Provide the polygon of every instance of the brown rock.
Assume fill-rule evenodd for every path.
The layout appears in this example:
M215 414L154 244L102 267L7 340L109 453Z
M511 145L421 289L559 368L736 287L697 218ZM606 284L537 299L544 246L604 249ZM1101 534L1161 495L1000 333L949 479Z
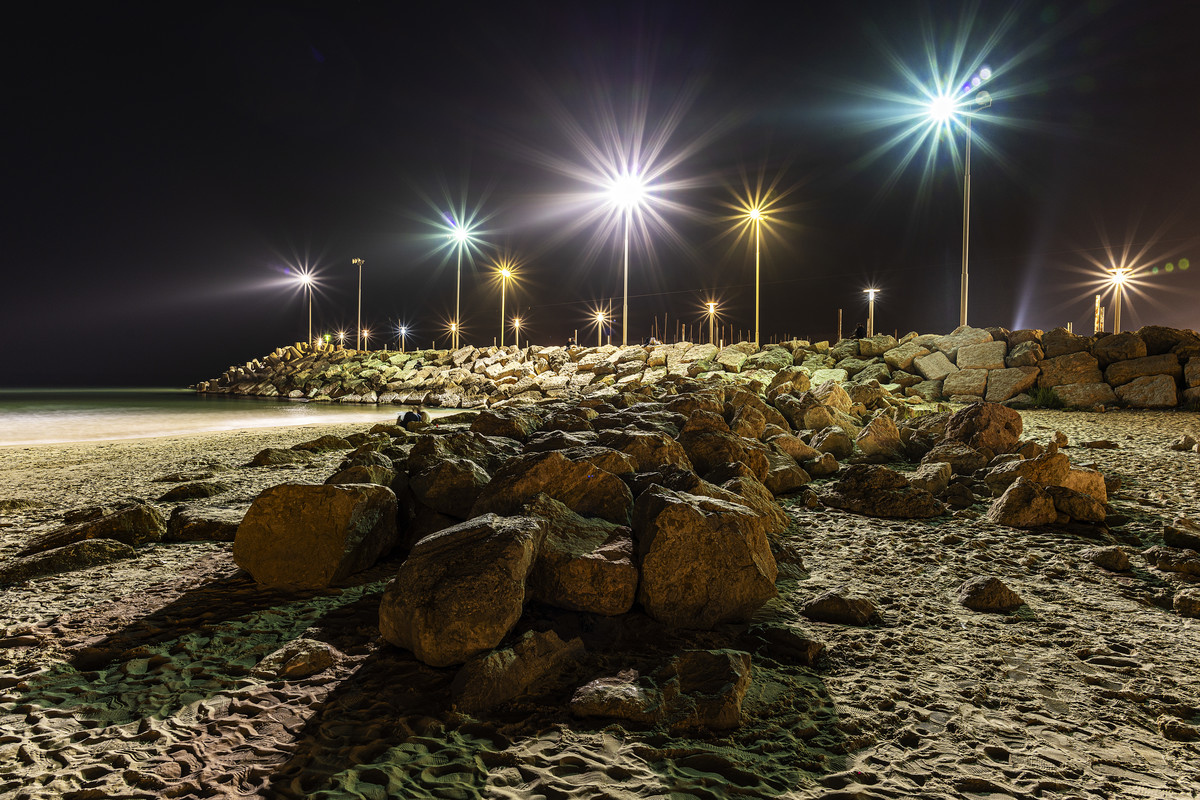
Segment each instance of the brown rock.
M668 466L675 466L691 470L693 466L682 446L673 438L661 432L633 431L628 430L607 430L600 434L598 444L629 454L637 461L637 471L649 471Z
M848 468L837 482L832 485L822 498L826 505L873 517L912 519L930 518L945 513L945 506L927 491L910 486L904 475L880 465L855 464Z
M224 509L218 508L200 509L181 506L174 509L169 520L167 532L163 536L164 541L211 541L234 542L238 528L244 516L244 512L236 509Z
M1004 462L991 468L984 477L984 481L995 496L1005 491L1018 477L1043 485L1061 485L1071 469L1067 455L1054 449L1042 455L1027 459L1015 459Z
M776 593L774 582L778 572L760 519L743 505L653 487L638 497L634 515L634 529L642 577L638 592L639 601L651 616L666 624L695 628L710 628L723 622L744 620Z
M1001 403L1021 393L1026 392L1035 387L1041 369L1035 366L1016 366L1008 368L991 370L987 375L987 388L985 398L988 402Z
M958 371L947 375L943 383L943 394L949 397L964 396L972 396L981 399L985 394L988 378L988 371L984 369L961 369Z
M1175 378L1169 375L1157 375L1136 378L1129 382L1116 387L1115 391L1118 399L1123 403L1133 408L1171 408L1179 403Z
M963 583L958 589L958 601L962 605L974 611L1004 613L1014 610L1024 604L1022 598L1003 583L1000 579L990 576L978 576Z
M1039 387L1055 387L1068 384L1089 383L1098 383L1104 380L1095 357L1085 351L1078 351L1043 360L1039 365L1041 372L1038 381Z
M527 440L531 434L541 428L542 418L533 412L508 407L501 410L492 409L481 411L472 422L470 431L489 436L500 436L521 441Z
M1109 336L1105 336L1099 339L1093 344L1091 351L1102 367L1106 367L1114 362L1144 358L1147 354L1146 342L1134 332L1122 332Z
M490 482L482 490L471 511L471 517L489 513L512 515L541 492L549 495L580 515L597 517L619 524L628 524L633 501L629 488L620 478L597 468L586 462L573 462L559 451L522 456L511 460L497 471Z
M1088 408L1096 406L1109 405L1115 403L1117 398L1111 386L1103 382L1094 382L1092 383L1072 383L1054 387L1054 393L1066 406L1076 408Z
M468 713L483 711L512 700L537 686L565 665L581 658L585 651L582 641L578 638L565 642L553 631L527 631L511 646L475 656L464 664L454 678L451 689L456 707Z
M1184 517L1178 517L1168 524L1164 524L1163 533L1164 543L1171 547L1188 549L1200 551L1200 525L1194 521Z
M988 462L987 456L970 446L960 441L946 441L935 446L922 458L920 464L925 465L943 463L949 464L954 474L963 475L969 475L986 466Z
M1046 492L1052 498L1056 510L1061 514L1068 516L1072 520L1092 524L1104 522L1106 516L1104 505L1089 495L1061 486L1050 485L1045 487Z
M1180 588L1173 597L1172 606L1181 617L1200 618L1200 587L1193 587Z
M1018 343L1011 343L1011 348L1005 360L1007 368L1024 367L1035 367L1046 357L1041 346L1037 341L1025 341Z
M151 506L141 503L135 503L103 514L93 518L88 518L31 538L27 544L17 555L24 556L49 550L89 539L108 539L135 546L160 540L166 529L166 522L161 513Z
M1019 413L1006 407L992 403L974 403L953 414L946 424L946 440L962 442L981 452L995 454L1010 452L1015 449L1021 435L1023 423Z
M1116 546L1087 548L1080 552L1081 556L1088 559L1092 563L1109 571L1120 572L1128 570L1130 566L1130 561L1127 553L1122 547Z
M960 347L957 353L955 362L960 370L980 369L985 370L997 370L1004 369L1008 346L1006 341L1000 340L967 345Z
M136 557L136 551L129 544L106 538L89 538L49 550L6 560L0 564L0 585L17 583L48 575L74 571Z
M994 501L986 516L990 522L1015 528L1031 528L1054 523L1058 515L1053 499L1042 486L1023 477L1017 477L1008 487L1000 497Z
M856 598L833 591L828 591L804 603L800 613L811 620L839 624L861 626L866 625L877 613L871 601L864 598Z
M418 659L432 666L446 666L460 663L499 644L520 618L526 597L526 583L546 532L546 522L538 517L501 517L488 513L419 540L384 592L380 607L380 632L385 640L412 651Z
M490 480L488 473L473 459L461 457L448 456L409 476L409 487L417 501L438 512L459 519L465 518L483 490Z
M739 462L745 464L760 481L765 477L769 469L769 462L764 447L761 443L743 438L731 433L714 430L697 430L681 432L679 442L697 473L704 474L722 464L729 462Z
M238 529L233 548L233 559L260 584L268 587L295 590L327 587L342 581L354 573L370 567L397 543L397 500L388 487L365 484L314 485L284 484L266 489L255 499Z
M1071 333L1064 328L1060 327L1044 333L1041 338L1041 343L1044 350L1046 359L1054 359L1066 355L1087 351L1089 347L1089 338Z
M1176 379L1182 378L1183 371L1178 358L1173 352L1116 362L1109 364L1104 373L1105 380L1116 389L1136 379L1151 376L1168 375Z

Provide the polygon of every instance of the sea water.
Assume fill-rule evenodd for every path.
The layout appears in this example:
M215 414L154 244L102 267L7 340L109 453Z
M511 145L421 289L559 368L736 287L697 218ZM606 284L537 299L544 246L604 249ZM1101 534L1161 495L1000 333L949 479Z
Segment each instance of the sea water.
M185 389L149 388L118 388L110 389L32 389L0 390L0 446L142 438L241 429L332 423L358 423L394 422L402 409L398 406L316 403L301 401L199 394Z

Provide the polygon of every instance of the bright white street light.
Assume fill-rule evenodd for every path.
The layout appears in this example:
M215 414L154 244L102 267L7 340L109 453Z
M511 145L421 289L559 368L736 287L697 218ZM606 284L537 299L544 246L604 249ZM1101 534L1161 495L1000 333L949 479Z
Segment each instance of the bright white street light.
M868 309L867 336L870 337L874 336L874 315L875 295L880 291L875 288L870 288L863 291L868 294Z
M622 346L628 345L628 292L630 221L633 214L640 206L647 190L642 176L635 171L628 171L615 177L609 188L610 202L622 211L624 218L624 259L622 321Z
M1114 319L1114 333L1121 333L1121 325L1122 291L1125 284L1130 277L1130 270L1126 267L1113 268L1109 281L1112 285L1114 289L1114 302L1115 306Z

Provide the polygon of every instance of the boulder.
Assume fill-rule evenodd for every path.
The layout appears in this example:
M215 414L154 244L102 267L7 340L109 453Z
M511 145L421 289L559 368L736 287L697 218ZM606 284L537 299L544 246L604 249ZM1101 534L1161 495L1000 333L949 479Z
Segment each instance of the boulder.
M1019 478L1045 485L1061 485L1071 469L1068 457L1053 447L1050 451L1029 459L1012 459L991 467L983 478L993 495L999 495L1007 489L1011 483Z
M291 590L322 588L342 582L352 574L372 566L379 558L395 546L397 539L397 499L390 488L367 484L344 484L326 485L285 484L267 488L254 501L238 528L233 549L234 561L263 586Z
M571 713L579 717L593 717L621 719L639 724L655 724L661 722L667 715L663 694L653 682L642 678L635 669L621 671L615 676L596 679L577 689L569 703Z
M1130 569L1130 560L1125 549L1119 546L1106 546L1083 549L1079 555L1094 564L1104 569L1115 572L1122 572Z
M1146 342L1134 332L1122 332L1109 336L1105 336L1096 341L1092 346L1091 351L1102 367L1106 367L1114 362L1144 358L1147 354Z
M921 460L921 465L930 465L940 463L948 464L954 474L963 475L969 475L986 466L989 460L986 456L968 445L957 441L947 441L933 447Z
M573 462L559 451L522 456L511 460L497 471L490 482L482 489L470 513L473 518L488 513L512 516L540 493L547 494L582 516L598 517L618 524L628 524L633 501L630 489L620 478L584 462Z
M1031 528L1054 523L1057 519L1058 514L1053 500L1044 487L1023 477L1017 477L1008 487L1000 497L994 501L986 516L988 520L997 524L1017 528Z
M502 517L487 513L417 541L395 578L386 586L380 607L380 632L386 641L409 650L422 662L437 667L462 663L474 656L497 646L520 618L526 597L526 584L546 532L546 521L534 516Z
M1184 375L1184 385L1189 388L1193 388L1200 387L1200 357L1193 356L1189 358L1184 368L1183 377Z
M982 398L986 390L988 379L988 371L984 369L960 369L959 371L951 373L944 379L942 391L947 397L966 396L977 398Z
M737 462L745 464L759 480L764 479L769 470L769 461L766 454L766 448L760 443L745 439L732 433L715 430L684 431L679 438L679 442L697 473L704 474L722 464L729 462Z
M992 403L1001 403L1029 390L1035 386L1041 370L1035 366L1016 366L1002 369L994 369L988 373L985 400Z
M1090 338L1071 333L1064 328L1060 327L1044 333L1041 338L1041 343L1046 359L1054 359L1066 355L1082 352L1086 352L1089 348Z
M799 612L810 620L846 625L863 626L869 623L876 615L876 609L869 599L852 597L847 594L834 591L828 591L804 603Z
M342 437L331 435L324 435L315 439L293 445L291 449L313 452L319 452L331 450L346 450L353 449L354 445L346 439Z
M1191 586L1180 588L1175 594L1172 601L1172 606L1176 613L1183 617L1194 618L1200 618L1200 587Z
M903 456L903 447L897 427L891 417L881 414L876 416L861 430L856 438L855 443L859 450L867 459L882 461L895 460Z
M913 365L920 374L928 381L941 381L958 369L943 352L939 351L913 359Z
M1118 399L1127 406L1138 408L1171 408L1178 404L1178 398L1175 378L1169 375L1157 375L1136 378L1127 383L1117 386L1115 392Z
M763 484L770 493L776 496L792 493L811 481L811 476L797 462L793 457L780 451L773 449L766 451L769 466Z
M815 387L810 390L809 394L821 404L843 413L849 413L853 405L852 399L839 381L829 380L819 383L814 380Z
M302 637L289 642L283 647L264 657L251 672L253 676L268 680L297 680L317 674L336 664L343 657L339 650L328 643L308 638Z
M685 451L676 439L660 432L653 432L629 430L606 430L600 434L598 440L599 444L627 454L635 459L637 471L647 471L669 466L675 466L690 470L693 466Z
M883 354L885 364L892 370L910 370L915 359L929 354L930 350L926 348L909 341Z
M951 415L946 426L946 440L962 442L985 454L1007 453L1015 449L1023 429L1023 422L1019 412L994 403L974 403Z
M821 457L821 452L810 446L798 437L789 433L785 433L768 438L767 443L770 447L791 457L798 463Z
M1136 379L1152 376L1170 376L1175 379L1182 378L1183 369L1177 356L1172 353L1164 354L1111 363L1104 371L1104 380L1116 389Z
M1020 343L1010 345L1011 349L1005 359L1005 365L1010 368L1017 367L1026 367L1037 366L1045 358L1044 351L1037 341L1025 341Z
M1183 345L1200 345L1200 338L1195 331L1169 328L1162 326L1145 326L1136 332L1145 341L1148 355L1156 355L1169 352Z
M867 359L884 355L898 346L898 342L892 335L886 334L877 334L877 335L859 340L859 356Z
M418 502L438 512L460 519L465 518L483 490L490 480L488 473L475 461L469 458L448 456L410 475L409 487Z
M325 480L325 484L358 483L369 483L384 486L390 486L397 476L393 469L375 464L355 464L339 471Z
M1062 486L1050 485L1045 487L1047 493L1051 498L1058 513L1067 516L1073 521L1091 524L1103 523L1106 517L1105 508L1102 503L1091 496Z
M488 436L501 436L520 441L524 441L542 426L542 418L534 412L509 407L502 409L490 409L479 412L471 422L470 431Z
M298 464L305 464L311 462L313 457L311 451L277 448L265 448L257 453L245 466L251 467L280 466Z
M1006 366L1005 362L1008 346L1006 341L990 341L976 344L966 345L959 348L955 362L960 370L980 369L985 370L997 370L1002 369Z
M552 631L528 631L510 646L477 655L466 662L457 673L451 685L455 705L459 710L469 713L484 711L509 701L542 684L546 679L565 665L578 660L583 656L585 649L581 639L575 638L565 642Z
M157 499L162 502L176 502L197 499L204 499L228 491L231 487L226 483L218 481L200 481L196 482L178 484L170 489Z
M945 354L952 362L962 347L989 342L993 339L991 335L986 329L973 328L965 325L957 328L949 334L937 337L933 343L935 349Z
M211 541L234 542L238 528L244 516L244 512L237 509L214 508L200 509L180 506L173 509L163 540L176 542L185 541Z
M1068 384L1089 383L1102 383L1103 377L1095 357L1085 351L1078 351L1043 360L1039 365L1041 372L1038 381L1040 387L1055 387Z
M673 491L656 485L641 494L635 504L634 527L641 577L637 597L650 616L669 625L692 628L710 628L724 622L745 620L766 601L777 595L774 583L778 571L760 518L741 504Z
M1090 496L1103 505L1108 502L1108 497L1105 479L1103 475L1097 471L1092 469L1071 467L1064 478L1058 484L1062 486Z
M906 479L911 487L924 490L936 496L946 490L953 474L951 464L943 462L924 463L915 470L905 475Z
M969 609L982 612L1006 613L1020 607L1024 602L1021 597L998 578L991 576L978 576L964 582L958 589L958 602Z
M945 513L945 506L927 491L910 486L904 475L881 465L856 464L849 467L821 498L826 505L869 516L884 518L915 519L930 518Z
M546 536L529 580L528 589L532 597L555 607L604 615L615 615L627 612L635 601L639 572L634 563L633 542L629 528L593 518L583 518L547 495L541 494L525 506L524 513L542 518L546 523Z
M841 461L847 459L854 453L854 439L841 426L833 426L824 429L814 436L811 443L813 448L822 453L830 454Z
M49 550L0 561L0 585L18 583L48 575L74 571L137 557L137 552L129 544L106 538L89 538Z
M1092 383L1072 383L1054 387L1054 393L1065 406L1076 408L1088 408L1113 404L1117 401L1117 396L1109 384L1102 382Z
M1172 547L1200 551L1200 525L1194 521L1185 517L1177 517L1170 523L1165 523L1163 527L1163 538L1166 545Z
M77 521L49 532L32 537L16 555L23 556L46 551L89 539L108 539L136 546L160 540L166 531L166 520L156 509L143 503L134 503L114 510L103 509L104 513Z

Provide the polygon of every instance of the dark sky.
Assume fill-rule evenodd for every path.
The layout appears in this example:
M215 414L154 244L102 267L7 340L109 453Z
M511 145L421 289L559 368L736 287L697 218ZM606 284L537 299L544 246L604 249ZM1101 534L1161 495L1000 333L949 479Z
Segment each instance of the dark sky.
M715 223L745 172L789 190L762 259L762 335L831 338L842 307L847 331L866 316L863 288L878 285L877 329L948 331L957 324L962 215L962 132L919 149L906 169L893 174L915 138L863 161L906 126L870 127L904 109L881 96L913 94L897 64L928 80L963 51L957 80L979 55L992 70L993 105L973 122L970 323L1047 329L1068 322L1090 334L1099 267L1126 250L1140 282L1123 311L1126 330L1150 323L1200 328L1200 15L1189 2L1038 2L969 4L889 2L773 5L678 3L106 4L56 5L6 26L2 178L4 386L187 385L306 336L306 303L286 271L305 262L318 275L314 329L354 328L356 277L350 258L364 257L363 323L376 331L404 320L414 331L410 346L428 347L453 312L455 267L432 223L451 203L480 211L489 247L462 270L465 340L490 345L499 325L499 296L486 267L501 250L523 258L522 283L507 299L536 343L561 343L577 327L586 344L590 306L622 300L618 239L598 236L563 195L588 188L545 166L548 160L585 163L569 121L603 146L602 122L628 133L640 102L650 132L668 130L662 156L685 155L661 179L687 186L662 193L666 225L631 250L630 338L641 339L657 314L698 323L702 301L714 296L737 331L753 326L753 255Z

